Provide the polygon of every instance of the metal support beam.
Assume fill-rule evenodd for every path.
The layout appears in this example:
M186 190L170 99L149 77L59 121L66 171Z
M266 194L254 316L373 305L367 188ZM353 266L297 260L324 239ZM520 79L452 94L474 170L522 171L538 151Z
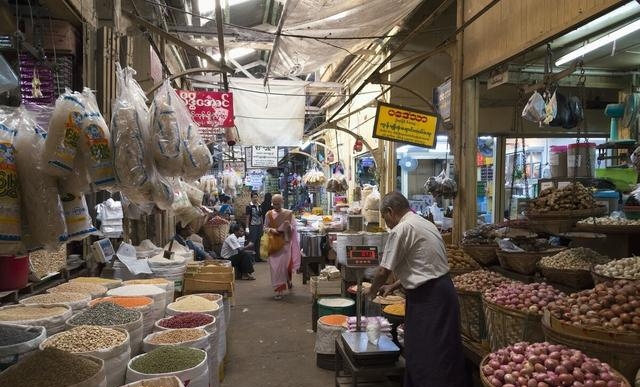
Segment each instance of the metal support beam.
M272 50L268 61L263 85L266 86L268 79L273 60L273 57L277 50L280 41L280 37L289 8L286 6L291 3L285 1L283 11L277 27L276 34Z
M220 73L220 70L207 68L195 68L193 69L189 69L179 73L175 74L168 78L170 81L174 79L182 77L186 75L197 73L208 73L206 72ZM160 87L165 82L160 82L149 89L145 91L145 95L150 98L152 93Z
M222 13L221 4L221 0L215 0L215 12L217 32L219 38L218 39L220 55L220 66L221 68L226 66L225 61L225 51L224 42ZM228 91L228 83L227 72L222 72L223 87L224 91Z

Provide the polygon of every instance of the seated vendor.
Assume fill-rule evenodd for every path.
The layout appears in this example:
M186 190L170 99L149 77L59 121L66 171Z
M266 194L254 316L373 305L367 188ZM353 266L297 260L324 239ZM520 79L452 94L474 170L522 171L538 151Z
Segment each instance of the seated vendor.
M240 274L240 278L244 280L253 280L257 279L253 275L254 270L253 265L253 258L246 250L251 250L254 246L252 241L245 245L238 239L244 235L244 227L238 223L233 223L230 227L229 234L222 245L221 254L222 258L230 260L236 272Z
M182 246L186 247L194 252L194 258L196 261L200 261L208 259L213 259L213 256L207 252L201 247L196 244L188 238L194 233L190 223L183 227L180 223L177 223L175 227L175 235L173 239Z

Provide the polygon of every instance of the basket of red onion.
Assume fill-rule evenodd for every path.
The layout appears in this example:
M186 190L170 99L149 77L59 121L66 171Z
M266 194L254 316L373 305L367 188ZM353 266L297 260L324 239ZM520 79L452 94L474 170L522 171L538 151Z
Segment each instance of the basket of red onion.
M542 310L548 305L559 298L564 297L564 293L545 283L536 283L526 284L518 282L508 282L492 288L483 294L483 307L489 341L491 350L502 348L517 342L526 341L544 341L544 336L541 324Z
M563 386L580 387L630 387L629 382L617 371L608 364L586 355L581 351L564 346L545 342L534 343L520 342L490 353L483 359L480 365L480 375L482 383L485 387L559 387Z
M618 281L597 284L595 288L575 293L550 305L542 321L544 334L547 340L579 349L610 364L631 381L640 367L640 281L616 280Z
M502 283L507 282L511 280L495 272L484 270L478 270L456 276L452 280L457 292L460 309L461 333L469 339L473 341L480 342L486 340L487 336L482 301L482 293L487 290Z

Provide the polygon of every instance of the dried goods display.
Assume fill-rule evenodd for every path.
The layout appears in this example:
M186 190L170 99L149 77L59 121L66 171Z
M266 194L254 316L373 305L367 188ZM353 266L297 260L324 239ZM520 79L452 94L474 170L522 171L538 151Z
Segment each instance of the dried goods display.
M476 261L475 261L459 247L455 245L446 245L446 250L448 259L449 267L452 271L459 270L473 270L481 268Z
M158 321L158 325L162 327L171 329L186 328L194 328L201 327L214 322L215 318L209 314L190 312L180 313L170 317Z
M453 283L457 290L462 290L472 292L483 292L501 284L511 281L510 279L496 272L485 270L477 270L471 272L462 274L453 278Z
M304 185L315 187L320 187L324 185L327 180L323 172L316 169L311 169L302 177L302 181Z
M458 189L457 184L455 180L448 177L448 170L444 170L437 176L433 176L427 179L424 185L425 191L430 194L437 198L441 197L444 198L455 198Z
M173 329L159 332L146 339L146 342L150 344L160 345L175 344L194 341L206 336L207 332L203 329L199 328L183 328L181 329Z
M536 283L526 284L518 282L508 282L497 286L485 292L484 296L487 301L512 309L531 314L542 314L543 308L555 301L564 297L564 293L545 283Z
M610 258L606 257L591 249L582 247L573 248L564 250L554 255L543 257L538 264L542 267L570 270L584 270L588 271L594 264L603 264L609 262Z
M52 347L69 352L77 353L84 352L90 352L114 347L124 343L127 339L127 335L124 331L98 326L80 326L57 334L49 338L43 342L42 348L47 348Z
M498 224L483 224L468 230L464 232L464 237L462 241L462 245L485 244L495 244L495 239L494 231L502 227Z
M551 211L573 210L590 209L598 206L593 197L591 191L578 182L567 184L564 188L557 189L552 187L542 190L537 198L529 202L527 212L533 214L544 213Z
M164 346L153 350L132 360L130 364L131 369L138 372L148 374L158 374L182 371L194 367L202 362L206 356L205 352L201 350L191 348L168 346Z
M640 257L636 257L634 256L613 261L603 264L594 266L593 270L595 273L606 277L623 279L640 280Z
M340 193L348 191L349 186L347 180L345 176L341 174L335 174L328 180L326 188L328 192Z
M55 273L66 266L67 257L66 244L61 246L56 250L51 251L43 250L37 250L30 253L29 258L31 272L39 279L51 273Z
M622 376L607 364L597 359L586 356L582 351L546 342L536 343L519 342L491 353L484 359L480 366L482 375L489 386L502 387L541 387L566 386L617 387L629 386Z
M549 310L552 316L568 323L596 330L613 330L621 332L640 332L640 281L617 280L616 281L597 284L595 288L572 294L549 305Z
M76 326L83 325L97 325L102 326L123 325L140 319L141 315L139 311L124 308L119 305L109 302L103 302L95 305L69 319L68 324Z
M579 225L590 225L613 226L640 226L640 219L629 219L621 217L606 216L604 217L589 217L581 220L576 223Z

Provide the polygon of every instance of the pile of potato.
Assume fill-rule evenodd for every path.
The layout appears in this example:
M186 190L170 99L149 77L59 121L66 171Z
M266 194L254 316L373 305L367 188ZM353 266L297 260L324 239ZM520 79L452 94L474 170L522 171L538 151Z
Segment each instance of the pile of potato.
M474 260L459 247L455 245L447 245L446 248L448 259L450 269L457 270L465 270L469 269L474 270L480 268L479 264Z
M552 211L575 210L588 209L596 207L596 203L591 192L580 183L578 182L569 184L561 189L549 188L542 190L537 198L529 202L527 211L530 213L544 213Z
M539 266L549 268L572 270L584 270L588 271L595 264L603 264L609 262L610 258L602 255L591 249L582 247L573 248L564 250L552 256L543 257L539 262Z

